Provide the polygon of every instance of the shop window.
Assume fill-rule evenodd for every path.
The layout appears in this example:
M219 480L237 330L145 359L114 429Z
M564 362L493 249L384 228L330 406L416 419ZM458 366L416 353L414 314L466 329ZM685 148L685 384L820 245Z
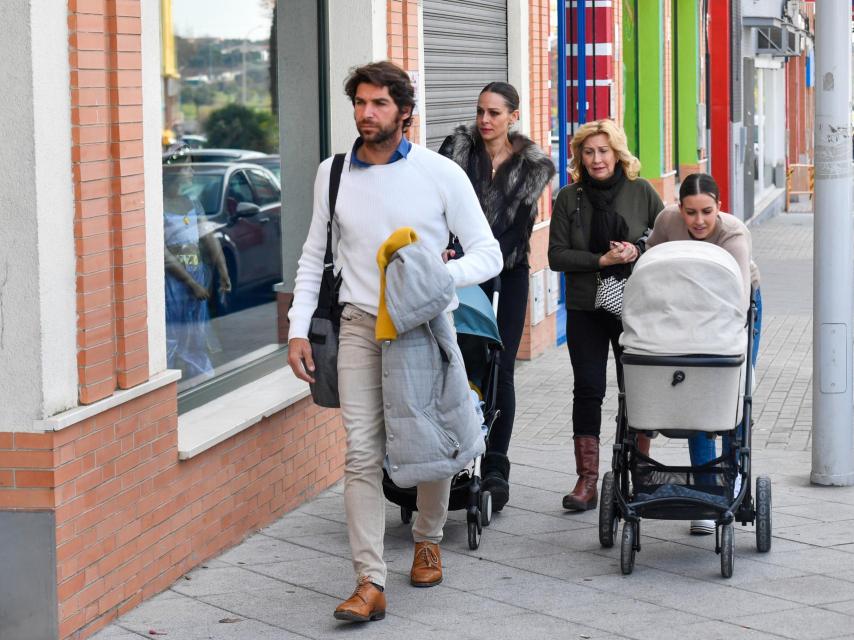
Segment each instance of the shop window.
M179 410L186 410L259 377L285 363L282 318L287 309L277 294L283 275L282 180L279 157L276 20L276 0L161 0L163 26L163 185L167 367L183 372L179 385ZM306 51L306 60L318 60L317 51ZM294 64L302 69L307 61L297 59Z

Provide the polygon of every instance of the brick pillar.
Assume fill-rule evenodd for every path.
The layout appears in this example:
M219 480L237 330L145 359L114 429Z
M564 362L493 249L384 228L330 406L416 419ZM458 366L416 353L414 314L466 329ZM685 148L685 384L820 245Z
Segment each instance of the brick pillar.
M88 404L109 396L118 388L130 388L148 379L148 364L142 123L142 98L140 0L69 0L69 49L72 120L73 166L78 305L78 362L80 403Z
M418 72L420 63L419 48L418 0L388 0L387 11L388 59L401 67L411 74ZM415 141L419 140L420 132L420 119L416 114L406 135L409 139ZM419 81L424 82L422 77Z

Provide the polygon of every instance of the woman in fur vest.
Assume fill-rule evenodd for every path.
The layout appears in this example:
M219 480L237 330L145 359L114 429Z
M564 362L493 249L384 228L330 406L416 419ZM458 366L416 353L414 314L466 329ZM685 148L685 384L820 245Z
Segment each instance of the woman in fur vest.
M514 365L524 326L529 290L529 243L537 213L537 201L555 172L552 161L536 144L524 135L510 131L519 116L519 95L512 85L502 82L493 82L484 87L479 96L474 126L460 126L442 143L439 153L453 160L465 170L474 187L483 210L500 245L504 260L504 268L500 275L500 292L497 321L504 348L500 356L497 392L497 404L500 414L490 433L482 468L483 488L492 492L493 510L500 511L509 499L509 477L510 463L507 456L515 415ZM492 283L483 283L482 287L491 300Z

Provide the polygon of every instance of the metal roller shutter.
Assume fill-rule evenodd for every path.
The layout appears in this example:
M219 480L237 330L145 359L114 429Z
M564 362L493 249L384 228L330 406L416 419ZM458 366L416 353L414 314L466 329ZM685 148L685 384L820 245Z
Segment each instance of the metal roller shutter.
M507 0L424 0L423 8L427 145L434 151L457 124L474 122L478 93L488 82L508 80L507 33Z

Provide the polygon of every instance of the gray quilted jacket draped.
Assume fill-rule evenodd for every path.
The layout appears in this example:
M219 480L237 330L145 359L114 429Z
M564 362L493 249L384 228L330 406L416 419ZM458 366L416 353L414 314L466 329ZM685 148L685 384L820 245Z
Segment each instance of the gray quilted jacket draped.
M386 305L399 337L395 340L382 344L383 394L389 474L394 483L401 487L411 487L420 483L452 477L485 449L480 422L471 397L466 372L453 327L445 310L454 298L455 290L452 277L441 259L416 242L402 248L393 256L386 269Z

